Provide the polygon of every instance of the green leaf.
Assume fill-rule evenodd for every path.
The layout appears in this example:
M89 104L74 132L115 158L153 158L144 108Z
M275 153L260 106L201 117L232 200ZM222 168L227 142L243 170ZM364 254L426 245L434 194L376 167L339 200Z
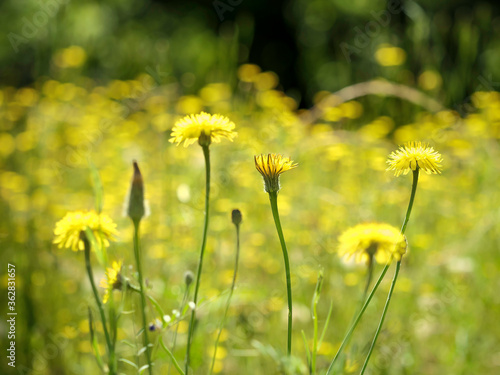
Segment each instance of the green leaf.
M103 268L107 265L107 254L104 246L101 246L100 241L97 241L94 235L92 230L90 228L86 227L85 231L87 238L89 241L96 254L98 261Z
M138 366L133 362L129 360L122 358L121 358L118 360L127 364L128 364L136 369L138 369Z
M142 374L145 370L149 368L149 365L147 364L143 366L138 370L139 375L140 374Z

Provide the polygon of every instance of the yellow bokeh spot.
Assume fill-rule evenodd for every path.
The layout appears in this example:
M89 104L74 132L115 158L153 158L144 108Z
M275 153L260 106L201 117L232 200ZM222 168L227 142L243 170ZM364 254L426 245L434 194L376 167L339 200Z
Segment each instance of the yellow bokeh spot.
M203 102L199 97L191 95L187 95L189 96L184 96L180 98L177 104L176 109L178 113L183 114L189 114L196 113L200 112L203 108Z
M238 68L237 74L240 81L247 82L253 82L255 78L261 71L260 67L256 65L252 64L244 64Z
M34 148L36 144L37 140L35 135L34 132L30 131L26 131L26 132L19 133L16 137L16 145L18 150L22 152L28 151Z
M255 77L254 82L256 88L261 91L270 90L274 88L278 85L278 76L273 72L264 72L259 74Z
M420 75L418 79L418 83L421 88L425 90L432 90L441 86L442 82L442 79L440 74L436 71L430 70L426 70L428 71L425 71Z
M349 273L347 273L344 277L344 283L348 286L354 286L358 284L359 280L359 276L357 273L351 272Z
M12 135L8 133L0 133L0 154L4 157L9 156L14 150L16 145L14 139Z
M87 55L85 51L82 47L78 46L70 46L70 47L57 51L54 57L54 61L55 65L61 68L70 68L79 67L83 65L86 61Z
M375 58L378 63L383 66L396 66L400 65L404 63L406 59L406 53L402 48L392 46L388 44L381 44L378 48L375 54Z

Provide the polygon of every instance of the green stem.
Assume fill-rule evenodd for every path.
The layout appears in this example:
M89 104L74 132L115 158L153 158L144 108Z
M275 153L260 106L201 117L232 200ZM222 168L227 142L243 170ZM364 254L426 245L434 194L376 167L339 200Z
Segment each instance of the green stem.
M368 262L367 279L365 287L363 294L362 300L360 301L364 301L366 298L369 288L372 279L373 273L373 255L370 255Z
M90 261L90 244L88 240L85 235L83 236L85 259L87 273L89 278L96 303L97 304L101 319L106 342L109 359L110 374L112 375L116 374L116 364L114 350L113 346L112 346L108 330L105 312L94 281L93 273Z
M282 249L284 259L286 276L287 294L288 300L288 326L287 355L290 356L291 354L291 348L292 344L291 340L292 336L292 294L291 285L290 268L288 254L284 237L280 221L277 202L277 192L270 192L269 195L273 216L276 227L280 241Z
M187 302L188 294L189 296L189 290L190 288L187 284L186 286L182 300L179 309L179 313L183 312L184 307ZM174 353L176 348L176 343L179 325L177 322L173 337L172 349L172 353ZM170 364L168 370L168 375L170 375L170 371L171 369Z
M214 347L214 352L211 365L210 371L210 375L213 373L218 345L220 338L227 316L230 305L231 299L234 291L236 280L238 268L239 258L240 245L239 224L236 224L236 255L232 282L229 295L227 301L226 307L224 313Z
M197 272L194 295L194 301L195 307L192 311L189 325L185 365L185 374L188 374L190 359L190 352L197 305L200 282L203 264L203 258L205 250L208 230L209 218L209 206L210 184L210 159L209 146L207 145L202 147L205 160L206 178L205 200L204 225L202 241L199 258Z
M342 343L330 365L327 372L327 375L331 373L334 368L334 366L343 350L347 344L351 337L360 320L379 286L382 280L387 272L389 268L390 264L387 264L382 271L380 275L363 306L357 315L353 323L343 339Z
M361 370L360 375L364 374L366 368L374 348L385 319L393 292L401 266L401 261L398 261L396 267L395 273L392 281L388 295L383 311L381 319L378 326L367 356Z
M163 339L164 338L160 337L160 344L161 346L169 356L171 359L174 366L181 375L184 375L184 372L178 363L175 357L171 351L167 348L163 341Z
M141 311L143 330L143 340L145 348L146 355L148 366L148 371L150 375L152 375L152 368L150 347L149 346L148 331L146 315L146 299L144 291L143 279L139 245L139 230L140 220L133 220L134 226L134 252L138 276L141 300Z
M386 316L393 292L397 280L401 265L401 259L397 263L395 272L390 288L380 321L368 353L363 366L359 375L363 375L367 366L375 346ZM409 203L404 221L401 230L401 235L405 233L412 209L416 192L418 182L419 174L419 169L417 166L417 169L413 171L413 180L411 194Z

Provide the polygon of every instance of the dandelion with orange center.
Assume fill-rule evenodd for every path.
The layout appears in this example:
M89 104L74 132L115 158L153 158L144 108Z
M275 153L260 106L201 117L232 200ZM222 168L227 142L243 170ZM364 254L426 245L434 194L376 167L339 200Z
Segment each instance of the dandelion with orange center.
M299 165L295 163L288 157L286 158L278 154L270 154L266 155L262 155L254 156L254 160L256 168L261 174L264 180L265 191L269 193L280 191L280 180L279 178L281 174L298 166Z
M177 121L172 130L170 142L179 144L184 142L184 148L198 141L202 145L210 145L212 142L219 143L222 138L225 138L231 141L237 136L237 133L233 131L236 125L226 117L218 114L211 115L205 112L202 112L198 114L191 114Z
M73 251L84 250L84 243L81 238L80 233L85 231L87 227L92 231L96 239L101 239L104 246L109 247L109 240L114 240L117 234L116 225L108 215L101 213L99 214L94 211L74 211L66 214L64 218L57 222L54 230L55 238L53 243L58 245L59 248L71 248Z
M291 357L292 341L292 300L291 279L288 253L280 221L277 200L278 192L280 189L280 175L285 172L298 166L299 165L295 163L289 158L285 158L281 155L275 154L264 155L254 156L254 160L256 168L262 176L264 180L265 190L269 195L272 212L275 224L280 241L285 265L285 272L287 289L288 309L288 320L287 355Z
M394 170L396 176L400 176L402 174L406 175L411 170L415 171L415 170L420 169L424 171L428 174L441 174L441 165L442 159L441 154L436 151L431 147L424 143L418 141L416 142L409 142L390 154L387 162L390 166L386 170Z
M105 293L103 299L103 303L106 304L112 291L115 290L121 290L122 284L121 270L122 268L122 261L113 261L112 266L107 268L105 273L105 277L101 279L100 283L100 287L105 288Z

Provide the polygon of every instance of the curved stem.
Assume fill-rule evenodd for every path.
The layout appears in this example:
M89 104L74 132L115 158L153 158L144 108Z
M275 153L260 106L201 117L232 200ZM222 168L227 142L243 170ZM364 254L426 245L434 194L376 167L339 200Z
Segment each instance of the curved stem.
M110 338L107 325L106 316L104 312L103 306L96 287L93 275L93 273L90 261L90 244L85 235L83 239L84 244L84 248L86 268L89 279L96 302L100 315L101 319L106 342L109 358L110 370L110 374L116 374L115 358L114 351Z
M388 295L382 314L381 318L368 353L362 368L360 375L363 375L367 366L375 346L386 316L393 292L397 280L401 265L401 259L397 263L395 272L390 288ZM401 230L401 235L405 233L412 209L416 192L418 182L419 172L418 166L417 169L413 171L413 180L411 194L409 203L404 221Z
M239 258L240 243L239 228L239 224L235 225L236 229L236 257L235 261L233 277L229 295L227 301L224 313L214 347L214 352L213 356L210 370L209 374L212 375L215 362L218 345L223 328L224 327L231 301L235 286L238 268Z
M138 275L139 286L141 299L141 311L143 331L143 342L146 349L146 355L148 366L148 371L150 375L152 375L152 370L151 353L149 345L148 332L147 322L146 315L146 300L144 290L142 270L139 247L139 230L140 220L133 220L134 226L134 252L136 264Z
M283 234L279 216L278 208L277 203L277 192L270 192L269 195L273 216L281 245L285 264L286 280L287 289L288 305L288 330L287 351L287 355L290 356L291 354L291 348L292 344L291 340L292 334L292 296L291 285L290 268L288 254L285 241Z
M179 365L174 355L173 354L167 347L164 343L162 338L161 336L159 341L162 348L163 348L170 358L174 366L181 375L184 375L184 373L182 369Z
M187 347L186 351L185 372L186 375L188 374L190 359L190 351L194 326L200 282L203 264L203 258L206 244L209 220L209 206L210 184L210 159L209 146L202 146L205 161L206 177L205 201L204 224L203 234L197 271L194 295L194 301L195 307L192 311L189 325L188 334Z

